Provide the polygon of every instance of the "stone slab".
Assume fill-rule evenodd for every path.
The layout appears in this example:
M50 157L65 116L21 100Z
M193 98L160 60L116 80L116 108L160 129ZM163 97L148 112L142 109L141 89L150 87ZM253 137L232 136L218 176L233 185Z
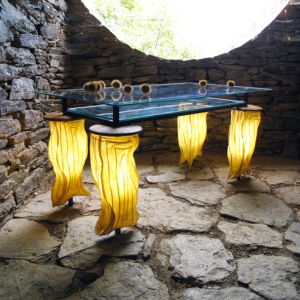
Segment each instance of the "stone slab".
M168 196L158 188L148 188L146 189L139 189L138 211L140 215L138 222L138 227L146 229L150 229L150 228L164 232L184 231L201 232L207 232L217 221L218 215L215 209L211 208L206 208L194 206Z
M300 224L299 222L295 222L291 224L286 232L285 237L286 240L291 242L291 244L286 246L287 249L292 252L298 254L300 254Z
M232 287L221 289L210 289L194 287L195 288L189 288L175 294L171 299L174 300L231 300L262 300L263 298L251 292L245 288L239 287Z
M156 154L154 157L154 162L157 169L159 173L162 173L170 171L178 173L185 173L186 168L182 166L179 165L180 156L180 152L176 153L172 152L173 153L168 153Z
M210 181L187 181L189 182L184 182L176 184L169 184L171 194L174 196L185 199L186 200L193 204L202 205L214 205L218 204L220 200L226 197L226 195L223 190L221 186Z
M60 258L67 256L94 246L98 240L101 240L102 238L96 235L94 229L96 223L99 217L95 216L85 216L83 217L77 218L73 220L68 223L67 233L65 238L60 248L58 256Z
M300 173L297 171L280 171L274 170L276 171L264 171L263 174L269 184L273 185L282 184L294 184L298 182L300 182Z
M152 250L156 240L156 235L152 233L150 233L147 238L144 244L143 251L143 255L145 258L149 258L151 254Z
M259 255L255 255L248 258L242 258L237 260L238 270L238 280L243 283L249 285L250 288L259 294L269 299L279 300L290 299L299 299L300 295L297 292L295 284L296 279L299 269L296 262L291 257Z
M36 264L21 260L8 260L10 261L0 263L0 299L12 300L15 299L31 300L36 299L47 299L51 300L60 299L65 296L72 283L73 278L76 272L59 266L47 264Z
M3 226L0 231L0 257L7 258L21 258L30 260L34 260L53 251L60 243L52 237L50 235L46 227L36 222L23 219L12 219Z
M193 168L187 171L187 178L193 180L209 180L214 178L214 175L212 169L208 167L203 167L205 168Z
M275 189L274 193L280 198L284 200L286 203L291 204L300 205L300 186L289 186L287 187L283 187L276 189Z
M243 220L258 223L263 223L269 225L281 227L287 224L287 221L292 219L293 213L291 209L282 201L274 196L262 193L248 194L238 193L227 198L222 201L222 206L220 212L221 214L237 218Z
M230 180L228 183L228 174L229 168L227 167L223 167L225 168L218 168L214 169L214 171L220 183L225 187L226 191L233 192L253 192L266 193L270 193L271 191L270 187L264 182L259 179L252 176L246 175L241 176L241 180Z
M262 224L252 224L243 222L233 223L222 221L220 221L218 225L218 229L224 233L226 242L228 242L237 245L246 246L244 245L257 246L261 246L273 248L282 248L282 235L280 232L273 230L266 225Z
M117 299L128 300L135 299L152 300L154 299L165 300L169 299L168 292L166 285L158 281L149 267L135 262L123 261L122 262L112 263L106 265L103 276L98 279L81 292L73 295L67 299L69 300L86 299L86 300L95 299Z
M101 203L100 200L96 199L98 191L94 187L91 192L91 196L77 196L73 197L74 201L73 206L69 207L66 203L64 206L56 207L52 208L51 195L51 191L41 194L32 199L27 203L16 210L15 217L18 218L25 218L35 220L43 220L48 221L54 223L60 223L65 222L69 220L77 213L84 215L90 215L88 214L98 213L101 207Z
M165 173L157 175L148 175L146 178L149 183L167 183L171 182L180 181L185 179L185 175L181 173L167 172L165 172Z
M207 236L195 236L178 234L177 236L168 239L164 239L161 243L158 255L158 258L163 266L170 266L174 269L173 276L176 277L187 280L187 279L196 281L196 282L204 284L210 282L220 282L226 279L233 272L235 268L232 254L227 250L225 248L220 240L206 237Z
M117 257L128 256L137 256L142 250L145 240L145 236L139 231L123 227L121 235L117 235L113 232L106 236L96 236L94 229L98 217L94 216L86 216L84 217L77 218L69 222L66 235L59 252L58 256L62 264L68 267L79 269L87 269L93 267L102 255Z
M97 262L102 256L119 257L137 257L142 250L143 246L145 242L145 237L140 231L134 230L127 228L123 228L120 235L116 235L113 231L110 235L102 237L98 237L97 242L91 247L71 254L60 259L60 261L64 266L76 269L89 269L95 266ZM78 249L75 241L73 241L75 246L74 250ZM89 237L87 231L87 239Z

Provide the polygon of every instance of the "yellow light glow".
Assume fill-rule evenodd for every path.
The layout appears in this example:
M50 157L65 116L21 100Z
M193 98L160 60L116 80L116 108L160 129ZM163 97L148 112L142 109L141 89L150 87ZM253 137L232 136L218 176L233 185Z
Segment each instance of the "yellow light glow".
M183 164L186 160L191 168L192 165L195 158L201 158L203 145L205 141L207 132L207 121L206 123L207 112L203 112L205 113L201 113L177 117L178 137L178 141L181 153L180 164Z
M139 137L137 134L126 136L102 136L91 133L90 138L90 150L91 166L93 177L100 194L102 203L101 212L95 228L96 235L107 235L112 231L123 227L136 225L138 218L138 214L136 209L138 193L139 179L133 155L139 144Z
M53 208L55 206L64 205L72 196L84 196L90 194L82 182L82 172L88 152L88 137L85 131L84 124L84 120L74 120L70 121L49 121L50 133L50 138L48 148L49 158L53 166L56 177L55 182L52 187L52 191L51 195Z
M239 177L242 173L246 172L249 168L250 163L255 147L257 136L258 127L260 123L261 117L261 112L258 110L231 110L231 121L229 131L229 142L228 149L227 153L230 167L228 178L231 179Z

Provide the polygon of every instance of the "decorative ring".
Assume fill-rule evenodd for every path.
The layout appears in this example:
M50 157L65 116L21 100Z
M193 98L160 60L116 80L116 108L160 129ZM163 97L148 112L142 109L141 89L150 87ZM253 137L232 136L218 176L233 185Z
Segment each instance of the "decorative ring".
M233 88L235 85L235 81L233 80L229 80L227 81L227 85L229 88Z
M146 94L146 95L151 93L151 86L149 84L145 83L146 84L142 84L140 87L140 91L144 94Z
M113 88L118 90L122 88L122 82L119 80L116 79L112 81L111 84L111 85Z
M128 84L126 84L123 86L123 90L126 95L128 95L132 94L133 90L133 89L132 85Z
M207 84L208 84L207 80L203 79L201 81L200 79L198 83L201 89L206 88Z

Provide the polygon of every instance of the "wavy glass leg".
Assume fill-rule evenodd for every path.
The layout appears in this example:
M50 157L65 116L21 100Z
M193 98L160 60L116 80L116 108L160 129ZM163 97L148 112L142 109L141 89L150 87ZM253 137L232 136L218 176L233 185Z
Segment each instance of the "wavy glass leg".
M107 235L112 231L123 227L136 225L138 218L138 213L136 208L138 195L139 177L137 171L133 154L137 148L139 143L139 138L138 134L123 136L105 136L91 133L90 138L90 155L92 172L96 186L97 186L101 197L101 213L97 222L95 229L96 234L101 235Z
M231 111L231 121L229 129L229 141L227 153L229 163L230 167L228 178L231 179L237 178L249 169L250 162L254 151L256 142L258 129L261 119L261 108L256 106L248 105L247 107Z
M53 166L56 177L55 181L52 187L51 197L53 206L57 206L65 204L68 201L74 196L80 196L91 195L85 187L82 181L82 172L88 153L88 138L84 126L84 120L75 120L69 119L61 121L53 120L51 121L48 117L50 130L50 136L48 148L49 158Z
M192 166L194 159L201 157L203 145L205 141L207 133L207 122L206 120L207 116L207 112L203 112L205 113L201 113L177 117L178 135L178 141L180 149L181 154L180 161L180 165L187 161L190 167Z

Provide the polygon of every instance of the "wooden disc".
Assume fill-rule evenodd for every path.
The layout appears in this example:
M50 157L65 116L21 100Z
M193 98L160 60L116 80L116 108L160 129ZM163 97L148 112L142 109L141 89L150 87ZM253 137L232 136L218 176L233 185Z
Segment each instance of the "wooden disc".
M248 105L244 107L240 107L236 109L238 110L247 111L261 111L264 109L258 106L252 105Z
M112 127L103 125L94 125L89 128L89 131L94 134L106 136L125 136L134 134L138 134L142 132L143 130L144 129L140 126L136 125L117 127L116 128Z
M49 113L44 116L44 119L48 121L58 121L63 122L72 121L80 119L81 118L76 118L69 116L65 115L64 116L62 112L55 112L53 113Z

